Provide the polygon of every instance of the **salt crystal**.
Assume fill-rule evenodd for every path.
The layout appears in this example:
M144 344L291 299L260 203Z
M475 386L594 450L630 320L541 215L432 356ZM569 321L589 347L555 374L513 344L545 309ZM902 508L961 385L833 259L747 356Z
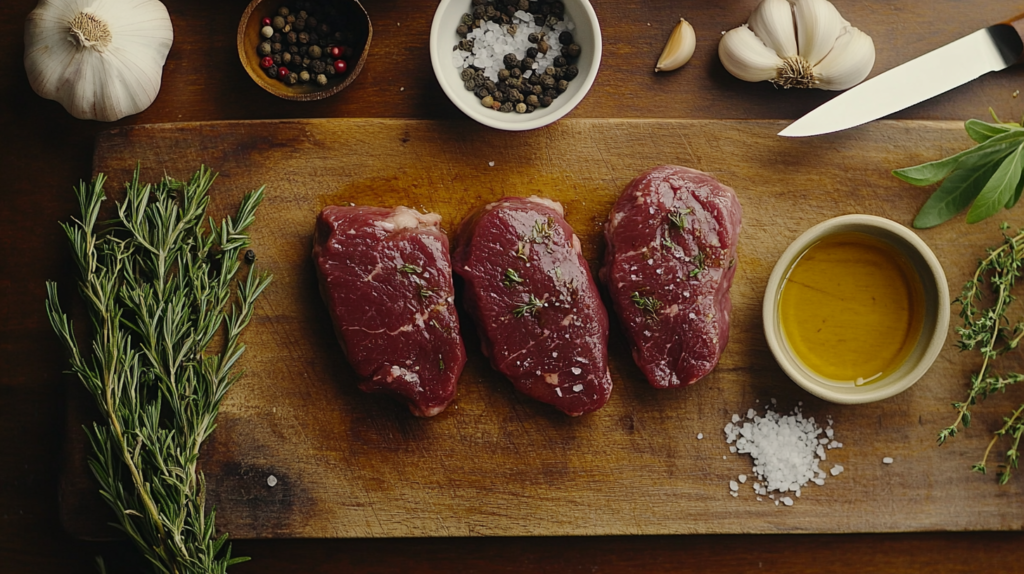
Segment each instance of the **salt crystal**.
M787 506L792 506L793 502L792 498L788 497L781 498L781 502Z
M889 457L884 457L881 461L885 464L891 464L894 462L893 458Z
M844 468L842 465L838 464L834 465L830 471L831 476L836 476L842 472L843 472Z
M737 482L735 481L730 481L729 486L731 491L738 491L739 486Z
M738 477L738 479L741 484L746 482L747 478L748 478L747 475L741 474Z
M268 486L273 487L278 483L278 479L273 475L269 475L271 476L268 476L267 481Z
M572 367L571 370L574 375L579 375L582 373L582 369L578 367Z
M488 161L488 166L490 167L494 167L495 163L494 161L490 161L489 163Z
M739 497L738 496L738 492L733 491L729 493L735 498Z
M698 433L697 435L697 439L700 440L704 439L703 438L703 433Z
M581 384L577 384L572 387L572 390L577 393L583 390L584 386Z

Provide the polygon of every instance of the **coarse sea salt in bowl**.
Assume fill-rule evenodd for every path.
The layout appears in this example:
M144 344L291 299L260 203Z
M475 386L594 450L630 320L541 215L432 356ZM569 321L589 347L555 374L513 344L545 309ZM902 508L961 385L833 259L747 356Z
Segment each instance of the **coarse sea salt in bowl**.
M439 83L450 100L469 117L489 127L511 131L522 131L534 129L553 123L567 114L581 102L592 86L597 75L602 53L602 41L599 22L592 6L587 0L561 0L565 8L566 20L572 23L574 42L580 46L581 52L575 63L580 74L568 84L567 90L556 98L548 108L539 107L531 113L501 112L483 106L480 99L472 92L466 89L453 59L454 49L461 39L456 32L463 14L471 12L473 5L471 0L442 0L435 13L430 34L430 54L432 66ZM520 60L525 55L526 47L521 46L516 50ZM549 38L550 43L557 44L557 38ZM521 34L524 41L527 34Z

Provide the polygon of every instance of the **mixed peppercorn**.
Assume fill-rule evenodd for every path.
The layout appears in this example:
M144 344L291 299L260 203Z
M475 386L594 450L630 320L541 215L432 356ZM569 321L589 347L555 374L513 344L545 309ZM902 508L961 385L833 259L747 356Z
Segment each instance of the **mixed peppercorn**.
M461 70L461 78L466 89L473 92L481 101L482 105L501 112L531 113L538 108L545 108L568 89L569 83L580 74L575 62L582 51L569 30L549 32L531 32L527 39L532 46L527 49L525 57L521 59L514 53L504 54L496 81L488 77L484 69L478 66L470 65ZM555 0L472 0L472 11L463 15L456 32L462 38L455 49L473 53L475 40L467 37L486 22L495 22L513 37L518 32L514 17L517 12L524 11L533 16L535 25L550 31L560 24L565 15L564 3ZM550 51L553 43L558 43L560 55L554 58L552 64L542 69L537 69L537 59Z
M288 85L313 82L321 86L326 85L331 78L343 75L348 71L348 61L358 56L352 48L353 36L337 25L338 15L332 8L307 1L299 1L293 7L281 6L275 16L263 18L261 22L261 41L257 47L257 54L261 56L260 65L268 77L279 80Z

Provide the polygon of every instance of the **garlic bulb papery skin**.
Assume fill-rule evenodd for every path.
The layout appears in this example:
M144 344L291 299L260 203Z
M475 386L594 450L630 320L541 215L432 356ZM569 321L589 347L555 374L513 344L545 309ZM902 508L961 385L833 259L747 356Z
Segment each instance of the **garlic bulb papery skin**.
M726 69L737 78L750 82L769 81L779 87L815 88L829 90L845 90L863 81L871 71L875 58L874 44L870 37L844 20L833 4L827 0L762 0L754 10L747 23L726 33L719 43L719 56Z
M163 67L173 41L173 31L167 8L157 0L41 0L26 19L24 61L31 87L42 97L58 101L76 118L114 121L142 111L151 105L159 92Z

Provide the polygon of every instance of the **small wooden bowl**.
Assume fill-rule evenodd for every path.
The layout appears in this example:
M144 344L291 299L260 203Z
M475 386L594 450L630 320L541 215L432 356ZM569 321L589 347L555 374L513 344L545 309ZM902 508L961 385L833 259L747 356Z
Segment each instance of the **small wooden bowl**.
M372 34L372 26L368 15L358 0L321 0L317 3L335 8L344 27L353 37L351 44L346 47L360 55L355 61L347 60L348 70L342 78L332 77L325 86L320 86L313 81L291 85L268 77L260 65L261 56L257 52L257 48L264 39L260 34L262 18L275 16L281 6L294 5L294 0L252 0L242 16L237 33L237 50L243 66L253 80L265 90L281 98L294 101L311 101L323 99L340 92L353 82L363 67L368 56Z

